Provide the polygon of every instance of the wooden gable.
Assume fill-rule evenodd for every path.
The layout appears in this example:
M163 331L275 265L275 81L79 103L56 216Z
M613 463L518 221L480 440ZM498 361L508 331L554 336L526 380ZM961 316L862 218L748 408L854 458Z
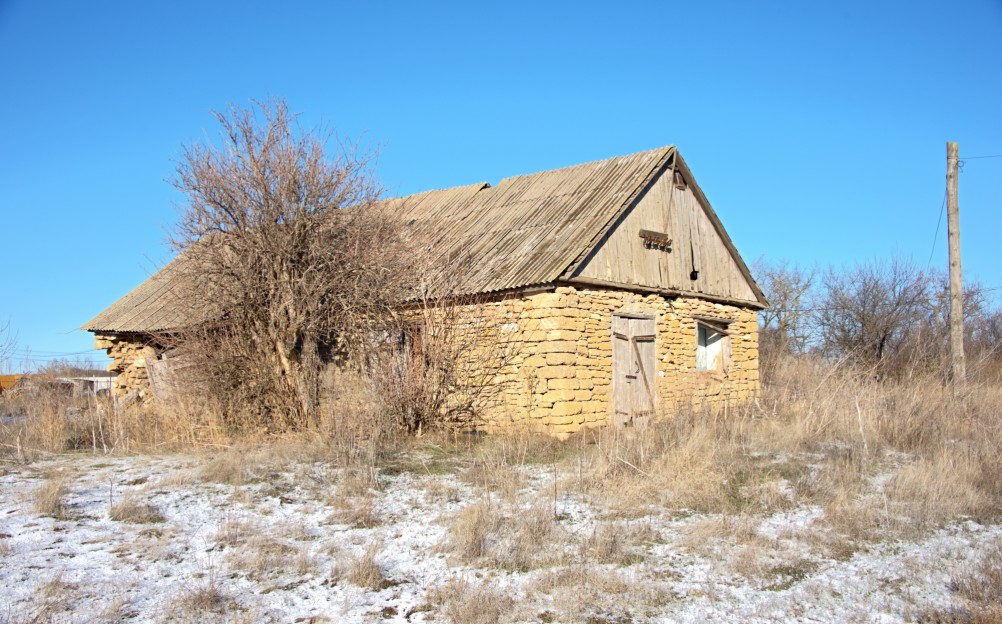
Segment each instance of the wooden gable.
M575 269L569 281L638 287L643 290L695 295L758 306L765 305L765 300L715 214L677 152L675 159L667 165L630 207L612 224L603 237Z

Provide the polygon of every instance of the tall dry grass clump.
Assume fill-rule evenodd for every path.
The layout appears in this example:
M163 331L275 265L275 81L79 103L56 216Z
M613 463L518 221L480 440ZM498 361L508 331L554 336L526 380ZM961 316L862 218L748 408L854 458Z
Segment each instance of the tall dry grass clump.
M858 479L881 474L890 477L885 488L876 493L883 498L886 522L910 525L937 525L966 515L985 520L1002 512L1002 480L997 469L1002 456L1002 387L991 385L971 385L964 399L954 400L951 389L933 378L915 378L908 380L877 380L865 370L834 366L808 358L789 359L767 385L763 403L767 411L765 443L780 452L811 452L848 458L842 476L854 466Z
M858 539L878 538L942 525L966 517L987 521L1002 513L1002 477L997 469L1002 459L1002 388L991 385L971 385L964 400L954 400L951 390L936 379L880 380L868 370L805 356L788 357L773 363L772 375L764 380L762 397L753 404L727 409L684 409L641 430L608 428L580 434L568 443L579 448L587 468L579 479L580 486L605 498L613 507L628 515L651 513L654 508L686 509L703 512L767 514L796 505L817 505L825 509L826 521L836 532Z
M88 451L101 454L158 453L192 450L214 450L240 447L241 452L264 446L297 447L298 451L286 455L330 460L338 465L368 471L400 446L400 428L387 413L385 396L379 393L379 383L358 372L330 367L325 378L324 400L314 423L297 431L276 431L261 427L259 421L249 417L242 420L212 398L194 391L173 393L168 400L148 400L142 403L123 397L75 396L56 387L35 389L0 398L0 456L23 463L65 451Z
M469 564L486 565L505 570L524 571L551 564L561 558L562 552L555 537L557 526L552 507L545 501L525 506L517 503L506 505L491 501L489 497L460 509L447 525L447 533L442 545L443 550L450 552L461 562Z
M0 455L19 461L29 461L53 453L78 450L87 450L97 453L164 452L226 444L232 440L234 429L226 426L213 406L200 399L192 398L167 405L152 402L142 405L116 397L74 396L57 388L40 388L3 398L4 419L0 424Z
M32 508L34 512L40 515L52 517L58 519L65 519L67 515L67 504L65 500L68 490L65 476L51 476L33 493L32 502Z
M496 585L489 582L479 583L456 577L439 586L431 588L428 593L429 601L440 606L440 610L448 622L455 624L497 624L507 619L515 606L513 598Z

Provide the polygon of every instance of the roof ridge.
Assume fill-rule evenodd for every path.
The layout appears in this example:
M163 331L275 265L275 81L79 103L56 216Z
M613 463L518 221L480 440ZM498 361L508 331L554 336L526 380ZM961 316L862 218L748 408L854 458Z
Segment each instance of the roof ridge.
M547 174L552 174L566 171L571 169L607 163L619 160L635 158L643 155L659 153L664 153L676 146L672 144L665 146L646 150L642 150L628 154L622 154L613 156L560 167L554 169L550 169L522 174L518 174L506 177L499 181L497 186L514 179L537 176Z
M511 175L501 179L496 186L486 181L435 189L428 189L405 195L385 198L380 201L390 201L407 199L438 192L454 191L475 186L480 186L480 190L493 189L508 181L521 178L557 173L576 168L607 163L618 160L634 158L646 154L665 153L676 147L673 143L669 145L635 152L628 154L622 154L613 156L560 167L527 173Z

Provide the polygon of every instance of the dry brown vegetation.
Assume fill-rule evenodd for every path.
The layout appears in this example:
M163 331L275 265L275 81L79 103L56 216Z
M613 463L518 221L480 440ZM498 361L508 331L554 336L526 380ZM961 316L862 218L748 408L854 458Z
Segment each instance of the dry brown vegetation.
M175 412L173 431L199 432L164 443L162 433L150 434L168 414L134 407L101 422L112 453L198 448L204 456L177 484L227 484L235 503L250 504L253 497L306 498L325 509L327 523L365 532L394 522L380 511L385 480L408 472L425 491L429 506L455 505L440 521L446 532L436 546L452 567L533 575L527 600L546 600L546 611L521 616L566 621L643 616L680 597L672 593L670 571L658 567L655 551L668 545L680 555L720 560L714 573L741 579L762 591L785 591L815 574L820 560L842 560L890 539L919 540L937 529L969 520L982 524L997 523L1002 514L1002 444L1002 388L973 383L961 402L937 381L875 379L868 371L800 356L777 361L757 403L721 411L684 410L642 429L586 430L564 441L522 432L474 437L445 432L406 437L373 413L378 402L363 383L323 407L317 427L282 437L222 428L209 430ZM263 583L290 569L305 579L332 565L332 580L372 590L388 584L377 546L355 543L353 550L308 540L310 528L293 526L265 535L253 518L234 511L219 522L214 545L226 551L222 562ZM59 412L38 413L4 429L7 461L22 461L73 448L66 440L90 438L98 421L84 409L54 429ZM453 621L505 621L520 608L488 581L454 580L429 593L428 604ZM914 616L921 621L992 621L998 554L955 573L957 610L926 610ZM204 583L176 599L176 618L198 603L223 611L233 606L217 584ZM108 511L124 522L156 522L156 510L144 505L137 489ZM817 509L808 529L791 526L774 535L761 530L771 517ZM563 511L567 500L581 501L597 513L584 529L570 530ZM51 478L38 489L48 501L65 500L65 485ZM38 513L62 516L66 510L49 501ZM674 534L664 527L693 514ZM89 453L104 454L101 443L82 447Z
M997 624L1002 621L1002 545L985 557L977 564L959 572L953 580L952 588L962 600L962 604L954 608L929 610L918 614L914 621L929 624L951 624L955 623L976 624Z
M129 492L109 508L109 518L116 521L140 524L157 523L162 523L165 519L161 512L153 505L142 501L137 494Z
M435 604L452 624L498 624L512 611L514 601L495 586L489 583L475 583L457 577L429 591L429 601Z
M732 514L766 514L799 505L814 504L824 507L827 521L835 530L853 538L900 535L967 517L988 521L1002 512L1002 479L995 468L1002 457L1002 422L998 417L1002 389L992 386L974 386L963 402L953 402L948 390L935 383L877 381L863 371L833 368L821 360L789 359L767 383L762 400L755 407L716 414L690 412L640 431L626 432L609 429L585 434L588 471L581 483L586 489L602 493L623 515L639 514L648 506Z
M34 492L32 504L33 511L40 515L48 516L58 519L66 518L67 508L64 500L67 493L66 477L57 475L52 475Z

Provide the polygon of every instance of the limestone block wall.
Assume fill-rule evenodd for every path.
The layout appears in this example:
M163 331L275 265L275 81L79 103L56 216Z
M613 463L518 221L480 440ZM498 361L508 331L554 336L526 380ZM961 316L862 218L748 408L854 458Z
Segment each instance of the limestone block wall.
M721 406L749 400L759 393L757 310L716 303L696 298L675 298L610 289L577 288L568 286L549 291L459 306L443 311L426 310L413 314L426 316L427 326L449 335L447 348L456 351L461 382L451 390L450 405L464 407L453 414L453 426L495 431L520 427L563 435L583 428L611 423L613 374L612 351L612 320L615 313L641 314L656 318L657 408L661 417L690 406ZM147 362L155 359L159 351L139 334L96 334L94 347L106 349L113 362L108 368L117 374L113 394L151 397ZM725 370L696 371L697 317L728 320L729 359Z
M130 334L99 334L95 335L95 349L105 349L112 362L107 369L117 375L112 388L113 395L124 396L134 394L141 399L150 398L150 384L146 363L156 358L158 350L140 335Z
M491 380L491 388L480 397L476 420L465 424L496 430L519 426L560 434L610 422L613 375L612 364L612 318L615 313L645 314L656 318L657 406L661 416L687 406L734 404L752 398L759 392L757 315L754 309L715 303L695 298L673 298L614 290L561 287L553 291L467 307L463 316L497 319L493 336L469 351L473 360L480 349L508 353L507 357L493 360L493 369L481 375ZM727 320L729 335L729 363L724 370L696 371L697 317Z

